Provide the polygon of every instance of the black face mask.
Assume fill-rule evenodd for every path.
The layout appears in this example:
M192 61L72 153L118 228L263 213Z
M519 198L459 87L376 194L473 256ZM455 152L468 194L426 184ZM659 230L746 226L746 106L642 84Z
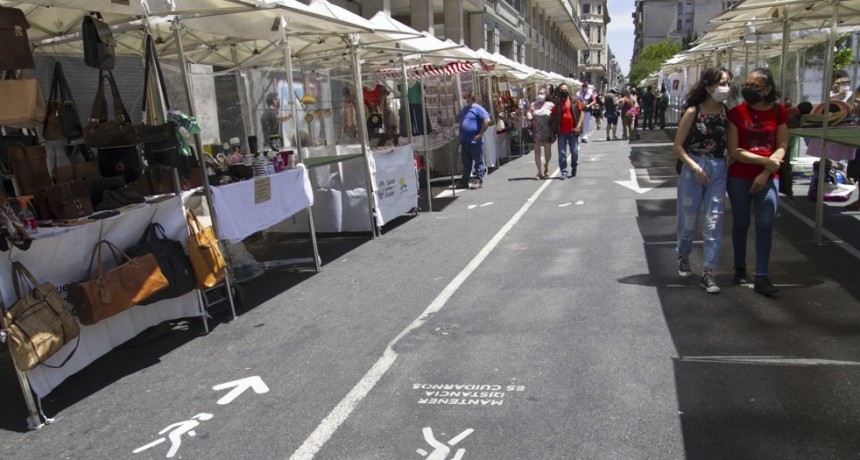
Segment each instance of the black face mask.
M764 96L754 89L752 88L743 87L741 93L743 98L750 104L755 104L761 102L764 98Z
M561 98L567 98L569 96L569 92L567 91L561 91L559 94Z

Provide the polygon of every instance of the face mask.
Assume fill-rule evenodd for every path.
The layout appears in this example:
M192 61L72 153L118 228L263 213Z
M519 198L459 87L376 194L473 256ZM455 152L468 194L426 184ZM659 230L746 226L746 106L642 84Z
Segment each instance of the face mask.
M730 88L726 86L718 86L712 94L714 100L720 103L724 102L729 99L730 92Z
M564 90L563 90L559 93L562 98L567 98L569 96L569 92Z
M840 86L836 88L835 93L836 94L840 94L849 92L851 88L849 85L843 85L845 86Z
M765 98L759 92L752 88L743 87L742 90L742 95L745 100L750 104L755 104L762 101Z
M546 95L544 94L538 94L537 96L537 100L541 102L545 101L546 97Z

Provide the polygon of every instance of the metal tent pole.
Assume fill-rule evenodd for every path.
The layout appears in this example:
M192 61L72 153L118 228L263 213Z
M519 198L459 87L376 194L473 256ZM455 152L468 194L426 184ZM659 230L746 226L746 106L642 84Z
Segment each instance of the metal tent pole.
M421 115L424 121L424 127L423 140L425 159L425 175L428 193L427 197L428 205L428 212L432 213L432 191L429 165L431 156L429 151L428 138L430 126L429 125L429 116L426 107L426 96L425 83L422 76L420 83L421 105ZM423 55L419 63L423 71L424 65ZM453 182L453 168L452 170L452 184Z
M787 7L784 7L782 12L783 20L783 31L782 54L782 58L780 61L780 97L785 98L785 92L787 88L787 70L790 34L790 23L787 17Z
M353 77L357 88L356 95L357 112L359 123L359 135L363 157L363 162L367 189L368 209L371 227L372 239L376 238L378 234L378 228L376 224L376 213L374 191L374 186L369 164L369 139L367 128L363 91L361 89L362 84L360 52L359 45L359 37L355 34L350 34L347 40L351 48L353 61Z
M291 119L295 120L295 134L297 146L297 154L298 162L303 164L303 160L301 140L298 129L298 113L293 86L294 84L290 42L288 36L287 31L289 24L286 16L281 16L281 30L284 43L283 50L287 81L289 94ZM318 244L315 231L315 220L314 218L313 205L307 207L309 229L314 255L314 264L316 273L321 271L321 259L319 255Z
M172 27L176 44L180 70L188 108L189 116L195 117L196 113L190 85L190 80L187 69L187 61L185 57L180 31L180 23L178 18L174 20ZM203 187L204 195L207 201L207 206L214 224L217 217L212 199L212 195L208 178L204 178L203 183ZM232 280L228 269L225 274L226 295L234 319L237 317L233 298L233 293ZM197 157L201 167L205 171L206 162L202 142L199 133L194 133L193 135ZM221 250L226 253L224 243L219 238L219 245ZM207 312L203 312L206 331L208 332L208 324L205 316ZM213 225L213 230L217 236L217 226ZM198 292L200 296L205 296L204 292Z

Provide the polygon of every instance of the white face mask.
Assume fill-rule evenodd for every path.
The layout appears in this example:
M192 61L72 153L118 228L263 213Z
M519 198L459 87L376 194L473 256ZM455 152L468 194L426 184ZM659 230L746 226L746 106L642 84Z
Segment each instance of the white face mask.
M544 102L546 98L546 95L544 94L538 94L537 97L537 101Z
M712 94L713 99L720 103L727 101L730 95L730 88L727 86L718 86Z

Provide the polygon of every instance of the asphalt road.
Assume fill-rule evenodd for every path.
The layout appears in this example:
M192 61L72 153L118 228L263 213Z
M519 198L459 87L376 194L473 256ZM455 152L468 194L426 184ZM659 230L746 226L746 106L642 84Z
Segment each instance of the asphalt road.
M199 320L173 322L156 327L64 382L43 403L56 422L36 432L25 432L25 413L5 356L0 361L0 458L143 459L168 457L192 459L535 459L725 459L856 458L860 453L860 318L857 213L843 213L837 206L826 207L826 245L812 243L813 206L802 198L783 202L775 232L772 279L782 290L775 300L731 284L730 220L724 228L720 295L705 294L696 279L679 279L675 264L675 173L667 136L647 131L639 143L601 141L598 133L583 147L575 179L535 181L531 156L516 159L487 176L483 190L457 191L457 197L434 204L434 212L397 220L378 239L342 238L321 241L324 269L319 274L273 271L245 285L238 320L219 314L213 332L201 337ZM259 258L307 251L293 243L248 244ZM701 244L695 244L692 270L701 273ZM242 380L250 387L241 393L228 383ZM182 433L175 445L166 436Z

